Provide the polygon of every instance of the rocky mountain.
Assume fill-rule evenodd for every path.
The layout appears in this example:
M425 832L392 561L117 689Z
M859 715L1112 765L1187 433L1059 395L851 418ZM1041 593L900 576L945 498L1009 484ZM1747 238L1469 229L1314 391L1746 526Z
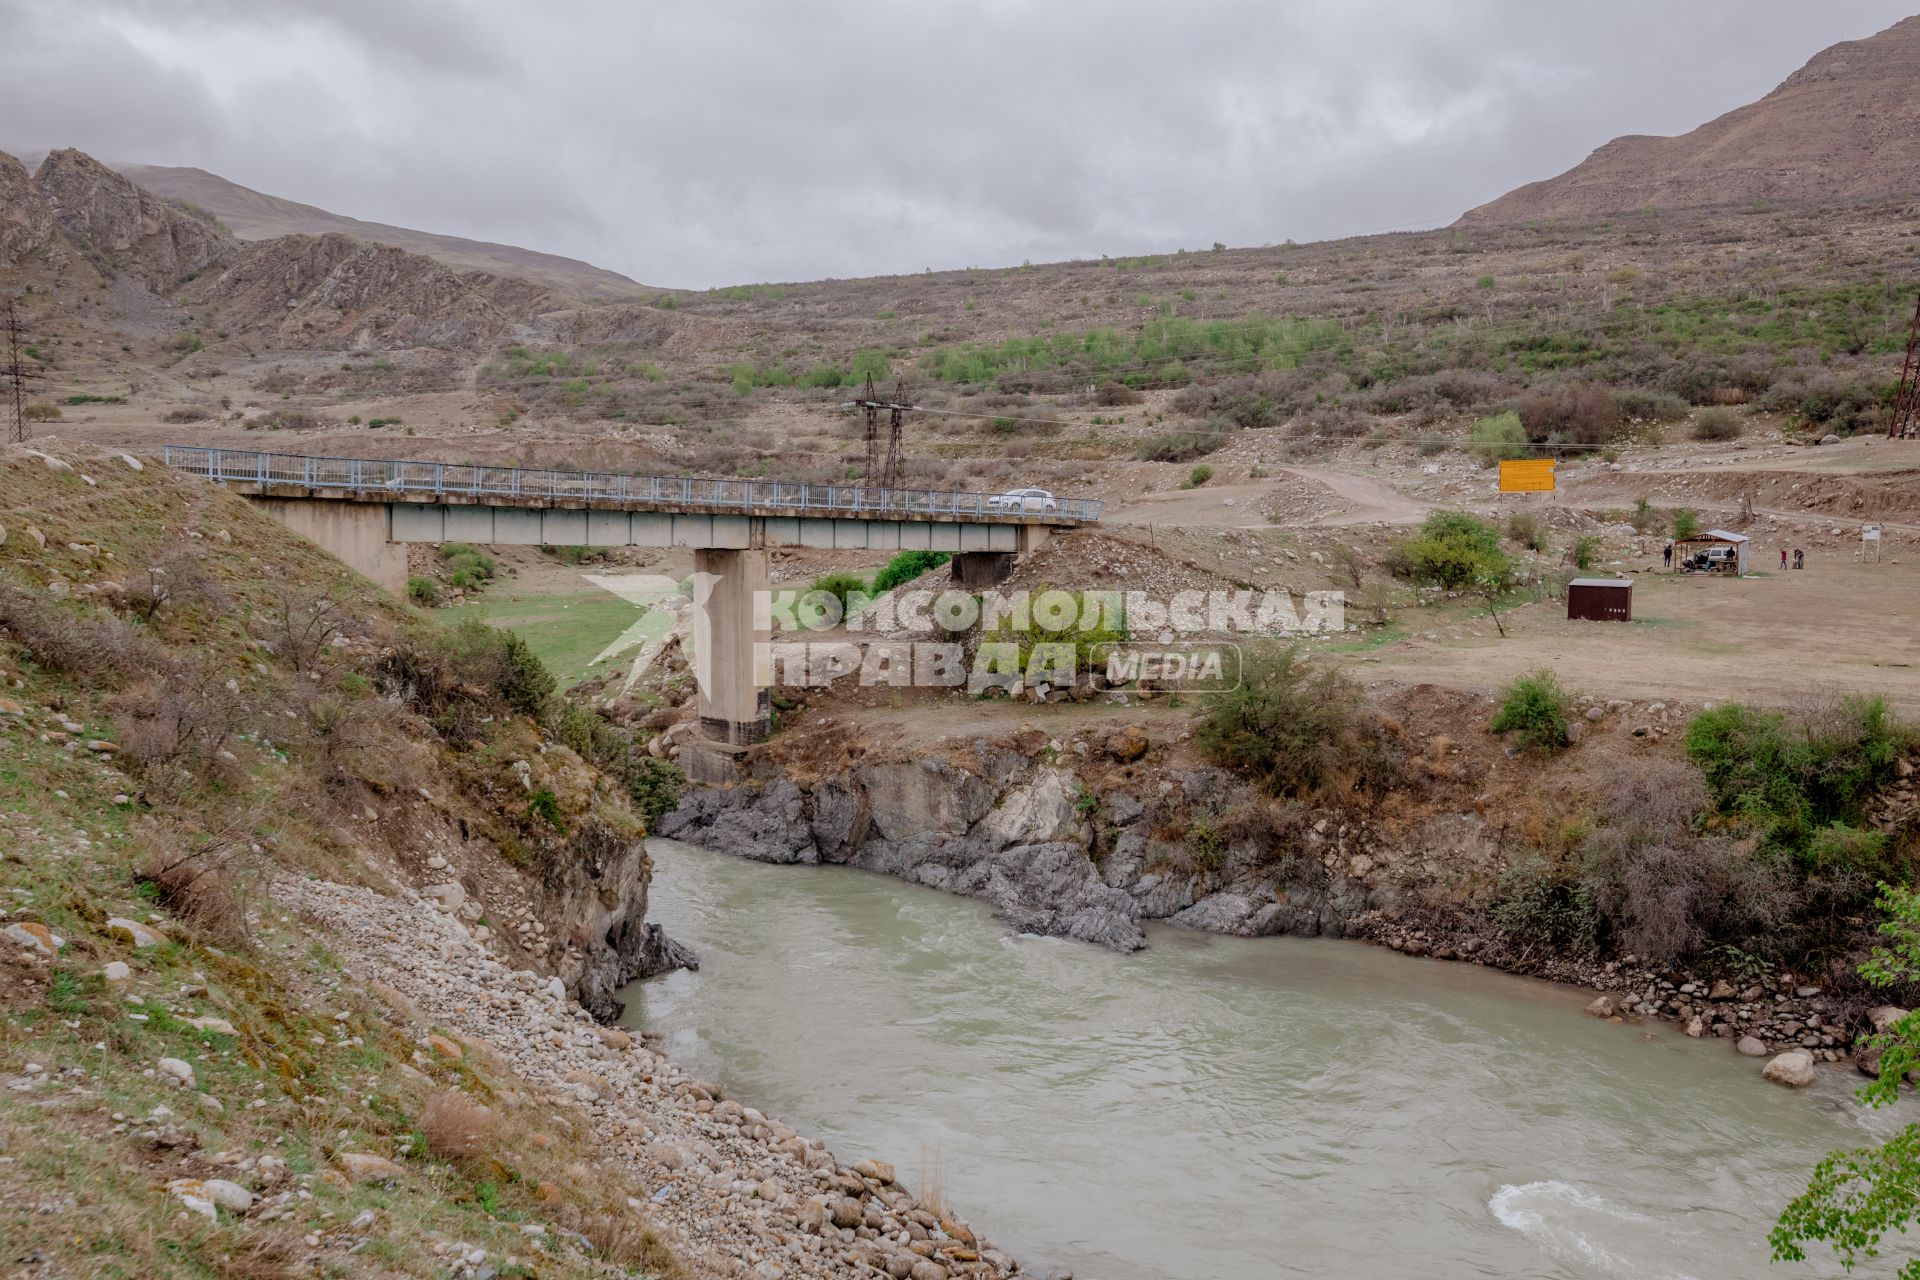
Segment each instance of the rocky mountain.
M526 280L542 288L586 300L625 299L650 296L656 291L619 274L578 260L508 245L467 239L367 221L259 192L198 168L121 163L118 170L151 192L210 212L242 241L261 241L288 235L342 235L364 242L394 247L437 260L458 272L478 271Z
M217 318L221 330L292 347L475 347L541 314L574 304L534 281L476 271L461 273L436 258L334 232L244 242L205 210L157 195L77 149L51 152L32 175L13 157L0 154L0 279L51 285L55 294L91 293L94 273L132 286L133 297L116 293L114 305L142 310L186 305Z
M1739 204L1760 200L1792 202L1902 195L1920 191L1920 102L1911 91L1916 71L1920 71L1920 15L1863 40L1839 43L1821 52L1767 96L1678 137L1625 136L1609 142L1576 167L1560 176L1524 186L1462 216L1463 225L1508 224L1543 219L1579 219L1650 206L1666 208Z

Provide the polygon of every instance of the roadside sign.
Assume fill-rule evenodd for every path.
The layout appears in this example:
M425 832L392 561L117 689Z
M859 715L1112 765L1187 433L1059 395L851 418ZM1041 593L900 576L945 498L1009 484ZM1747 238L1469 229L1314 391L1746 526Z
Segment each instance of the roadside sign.
M1555 490L1555 459L1537 459L1502 461L1500 465L1499 488L1500 492L1538 492Z
M1862 525L1862 540L1868 542L1879 542L1881 538L1881 526L1874 524Z

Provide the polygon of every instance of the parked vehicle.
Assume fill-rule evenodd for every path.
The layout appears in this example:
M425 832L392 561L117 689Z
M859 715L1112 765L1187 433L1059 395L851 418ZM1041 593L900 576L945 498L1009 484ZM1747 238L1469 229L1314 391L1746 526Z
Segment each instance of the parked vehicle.
M1057 499L1048 491L1040 488L1017 488L988 498L985 505L991 509L1001 511L1055 511L1058 507Z

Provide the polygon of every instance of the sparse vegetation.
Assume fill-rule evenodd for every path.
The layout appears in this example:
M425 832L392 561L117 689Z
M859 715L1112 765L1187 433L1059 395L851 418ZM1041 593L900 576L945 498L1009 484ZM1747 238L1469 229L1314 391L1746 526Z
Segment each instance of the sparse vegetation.
M1550 754L1568 746L1571 720L1571 698L1551 672L1539 671L1518 678L1503 689L1499 707L1489 725L1490 732L1514 733L1521 748Z
M1361 689L1332 666L1308 661L1296 647L1250 646L1244 651L1242 679L1234 690L1214 696L1194 727L1195 742L1210 760L1249 775L1275 795L1302 797L1372 791L1387 785L1396 777L1398 765L1376 717L1367 709Z

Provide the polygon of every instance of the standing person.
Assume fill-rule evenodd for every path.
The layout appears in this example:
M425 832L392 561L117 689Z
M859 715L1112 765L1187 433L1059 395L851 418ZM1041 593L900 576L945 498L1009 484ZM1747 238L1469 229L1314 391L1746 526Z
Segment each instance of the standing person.
M1780 569L1784 571L1788 568L1788 550L1783 546L1780 550Z
M1673 544L1670 542L1665 545L1663 553L1664 565L1666 569L1670 570L1672 566L1674 549Z
M1799 548L1795 548L1793 552L1793 568L1799 570L1804 569L1804 554L1803 550Z

